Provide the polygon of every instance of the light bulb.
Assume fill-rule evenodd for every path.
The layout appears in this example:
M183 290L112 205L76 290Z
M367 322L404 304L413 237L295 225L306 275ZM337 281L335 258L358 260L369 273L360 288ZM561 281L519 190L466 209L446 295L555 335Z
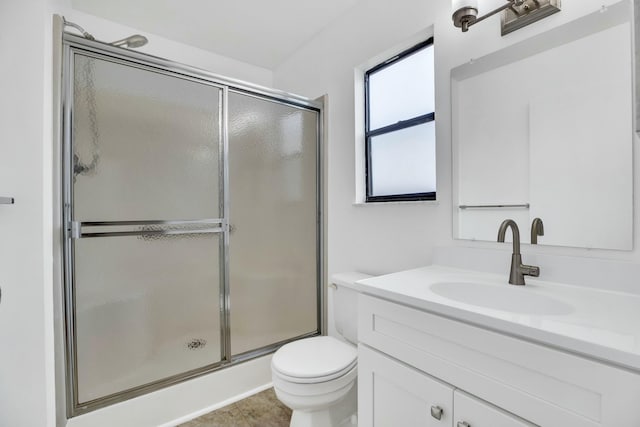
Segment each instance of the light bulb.
M477 10L478 10L478 1L476 0L452 0L452 11L455 12L463 8L473 8Z

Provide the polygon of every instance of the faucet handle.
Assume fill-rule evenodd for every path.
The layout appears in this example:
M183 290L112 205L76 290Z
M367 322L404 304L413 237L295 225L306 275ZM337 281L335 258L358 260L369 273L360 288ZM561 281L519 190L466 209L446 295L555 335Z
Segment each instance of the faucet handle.
M543 221L539 218L534 218L531 225L531 238L530 242L533 246L533 244L538 244L537 240L538 236L544 236L544 226Z
M525 265L521 265L520 268L521 273L524 275L535 277L539 277L540 273L540 268L537 266Z

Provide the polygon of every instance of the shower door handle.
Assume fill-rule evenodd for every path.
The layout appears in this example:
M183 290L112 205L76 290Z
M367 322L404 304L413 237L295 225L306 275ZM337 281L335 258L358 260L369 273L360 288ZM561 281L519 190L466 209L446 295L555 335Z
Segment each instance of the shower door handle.
M13 197L0 197L0 204L14 204L14 202L15 202Z
M67 229L69 237L73 239L100 237L131 236L153 236L176 235L210 234L221 233L224 231L221 219L205 219L201 220L171 221L119 221L97 222L84 222L72 221L69 225ZM85 231L84 227L91 228L99 227L99 230L93 230ZM113 227L119 227L120 229L113 231L107 230ZM126 229L126 227L136 227Z

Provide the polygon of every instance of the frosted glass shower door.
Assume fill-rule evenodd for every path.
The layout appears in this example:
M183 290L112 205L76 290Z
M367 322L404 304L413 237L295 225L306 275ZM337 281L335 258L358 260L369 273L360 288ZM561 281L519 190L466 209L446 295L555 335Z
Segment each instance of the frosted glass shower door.
M229 130L229 215L231 228L229 250L231 353L237 355L268 347L276 343L319 331L318 280L318 134L319 112L251 95L230 91L228 102Z
M68 271L72 283L76 406L184 376L218 364L222 359L222 295L224 247L221 198L221 117L222 89L215 85L97 55L77 53L72 54L70 98L73 104L69 128L71 139L67 154L67 176L66 215L71 225L68 238L70 264Z

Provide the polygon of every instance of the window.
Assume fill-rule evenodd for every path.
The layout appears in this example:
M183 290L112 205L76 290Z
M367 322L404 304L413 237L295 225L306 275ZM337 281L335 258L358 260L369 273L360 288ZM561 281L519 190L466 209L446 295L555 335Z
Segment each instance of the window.
M390 201L436 200L435 137L434 57L433 37L374 67L365 72L366 202Z

